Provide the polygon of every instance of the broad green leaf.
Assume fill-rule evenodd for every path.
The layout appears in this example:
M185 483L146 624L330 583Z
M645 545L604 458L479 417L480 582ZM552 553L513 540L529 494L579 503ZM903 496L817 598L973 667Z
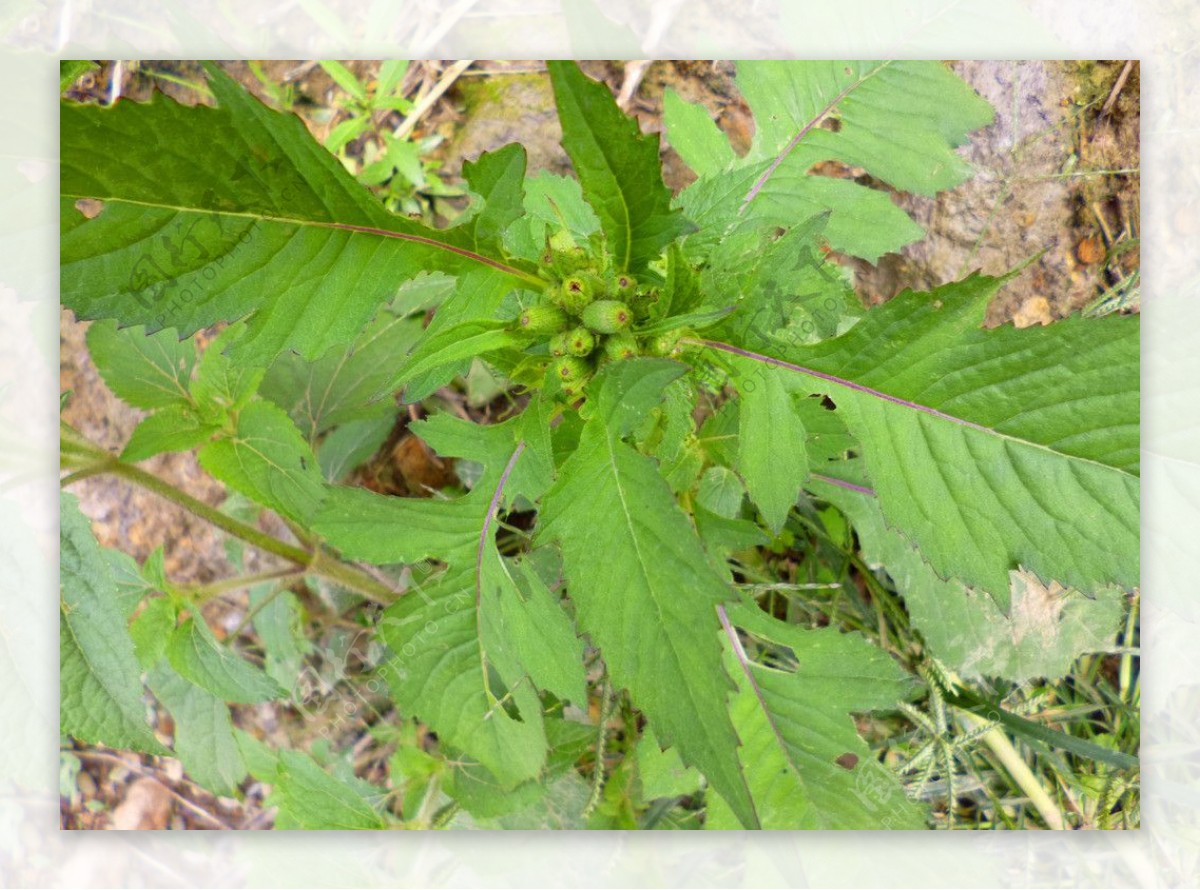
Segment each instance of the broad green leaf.
M238 414L236 435L214 441L200 451L199 460L204 469L229 486L286 517L305 523L314 515L324 493L322 477L312 450L292 421L282 409L272 403L255 400Z
M715 607L732 596L652 460L633 449L623 438L661 398L662 389L685 369L666 360L634 359L609 365L588 387L593 409L577 447L544 500L539 538L561 543L569 593L577 608L577 623L600 648L614 684L625 687L653 723L663 744L676 746L685 763L697 766L732 803L743 825L757 824L736 756L738 741L726 712L732 683L721 667Z
M701 478L697 487L696 502L698 506L722 518L731 519L738 515L747 493L745 484L733 471L725 467L716 466L709 469Z
M199 410L208 418L222 423L229 412L241 410L256 392L264 374L264 370L232 359L228 353L232 346L245 338L246 325L236 324L227 328L208 345L200 359L191 388L191 394L199 404Z
M232 796L248 772L234 737L228 706L210 693L192 684L170 669L165 662L149 673L148 683L155 696L170 713L174 723L173 751L183 764L191 778L216 795Z
M121 399L136 407L151 410L171 406L185 406L191 403L189 387L196 356L195 343L190 340L181 341L173 329L165 329L149 335L142 326L119 329L114 321L101 321L90 325L86 338L90 355L107 386Z
M768 829L909 829L926 827L919 808L908 799L897 777L878 762L858 734L851 712L892 709L912 692L913 680L888 655L856 635L844 634L833 628L807 630L772 619L750 603L730 609L727 662L740 687L731 710L742 745L740 755L762 825ZM746 652L732 626L743 628L755 637L790 650L795 666L790 670L756 663ZM724 800L712 800L708 812L707 828L739 828Z
M122 460L129 462L138 462L163 452L186 451L204 443L220 430L219 425L204 421L193 408L181 403L160 409L140 422L134 429L121 455Z
M140 671L109 567L76 498L64 492L60 498L60 732L83 742L163 754L164 750L148 727Z
M525 342L526 335L510 330L507 323L488 320L472 320L444 329L434 336L427 336L409 355L402 365L399 373L402 379L412 380L447 367L457 367L466 360L500 350L512 348ZM429 385L424 385L413 391L406 387L405 396L406 401L417 401L428 393Z
M736 156L728 140L714 121L709 110L702 105L686 102L673 90L667 89L663 98L663 122L669 143L688 166L700 176L716 175L735 163Z
M125 552L111 548L102 548L101 552L111 574L115 585L115 593L120 614L127 620L131 618L136 610L137 606L148 593L152 593L155 589L153 585L147 582L136 560Z
M284 749L280 751L269 803L279 808L275 829L340 830L374 830L386 827L386 822L376 808L376 802L384 799L386 789L376 787L357 779L346 781L329 774L306 753Z
M917 546L938 574L987 591L1006 610L1010 571L1023 566L1044 580L1087 591L1101 585L1137 586L1139 568L1138 499L1139 339L1138 317L1074 318L1046 327L982 329L986 305L1004 279L975 276L925 294L905 293L872 312L847 334L810 348L780 351L789 360L758 356L803 386L828 395L861 447L865 465L886 521Z
M750 497L759 507L768 525L775 534L779 533L808 475L805 426L794 405L794 397L785 387L777 371L743 360L736 365L735 385L738 389L740 401L736 468L744 480Z
M254 586L249 591L250 606L254 611L254 629L264 649L264 671L282 686L292 686L300 674L305 655L313 649L305 634L302 608L295 594L269 583Z
M500 637L512 644L517 658L536 687L564 700L585 707L587 700L584 643L576 634L571 621L561 605L559 596L553 594L532 568L528 559L514 565L510 561L506 567L514 581L500 598Z
M1123 612L1123 593L1115 587L1102 587L1093 591L1067 590L1056 584L1045 585L1029 572L1010 571L1010 607L1007 614L1000 611L991 597L955 581L941 580L903 537L887 527L872 495L813 480L811 490L837 506L851 518L867 563L885 569L897 586L913 624L933 654L964 678L997 677L1020 683L1040 678L1055 680L1067 674L1080 654L1105 651L1113 647Z
M391 214L311 137L298 117L271 111L213 65L208 78L219 107L185 107L157 94L150 103L119 102L111 107L63 103L60 110L62 222L61 255L61 301L83 319L114 317L123 325L144 324L154 330L173 324L184 336L220 321L250 317L247 335L233 346L231 355L242 363L264 368L286 348L312 359L351 340L400 283L425 269L457 273L476 267L514 283L525 274L470 251L462 233L435 230ZM90 219L74 205L83 200L101 203Z
M337 85L355 99L362 101L367 99L366 87L341 63L333 60L325 60L318 63L321 67L334 81Z
M260 669L240 657L218 642L203 620L192 617L174 630L166 647L167 658L172 668L187 680L223 701L251 704L283 697L286 691Z
M587 78L574 62L550 61L548 65L563 132L563 146L570 157L586 198L599 218L617 268L636 273L645 268L672 241L692 228L679 212L671 209L671 194L662 180L658 135L643 136L636 121L621 112L607 86Z
M393 406L390 400L381 399L394 376L396 365L422 334L421 319L400 316L385 310L347 347L336 347L315 361L308 361L293 352L281 355L268 370L259 388L260 394L286 410L306 439L312 444L321 433L349 421L374 417L389 412Z
M499 247L503 233L509 225L522 215L524 195L523 185L526 166L526 151L520 144L510 144L496 151L482 153L475 162L468 161L463 164L463 175L473 192L483 200L483 206L464 225L469 229L472 242L477 250L494 250Z

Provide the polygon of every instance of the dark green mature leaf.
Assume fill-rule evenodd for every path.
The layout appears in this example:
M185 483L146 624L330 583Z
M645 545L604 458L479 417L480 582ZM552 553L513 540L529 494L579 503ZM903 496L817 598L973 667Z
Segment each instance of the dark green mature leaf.
M202 619L189 618L172 633L165 652L171 667L187 680L224 701L251 704L283 697L286 691L260 669L241 658L219 643Z
M64 492L60 499L60 733L84 742L157 753L165 753L148 726L138 664L109 567L76 498Z
M1085 593L1039 582L1036 577L1018 570L1010 571L1010 610L1005 615L991 597L957 582L941 580L902 535L887 527L873 495L814 480L809 488L841 509L852 521L866 561L887 571L903 597L913 625L933 654L964 678L999 677L1019 683L1039 678L1054 680L1067 674L1078 657L1084 653L1104 651L1112 647L1121 622L1123 594L1117 587L1104 587Z
M888 655L857 635L844 634L833 628L806 630L775 620L748 603L729 609L727 636L731 648L726 661L738 679L739 691L732 708L733 719L743 745L740 756L764 829L906 829L926 827L919 808L908 799L896 776L876 760L857 732L850 712L893 709L913 691L913 680ZM733 627L741 627L757 638L789 649L795 659L794 671L764 666L749 658ZM707 828L740 828L722 799L710 802Z
M196 361L196 346L191 340L181 341L174 330L167 329L148 335L142 326L119 329L114 321L103 321L92 324L87 333L89 354L109 389L126 402L135 407L151 410L166 407L188 406L193 402L189 390L193 367Z
M232 796L248 772L234 737L228 706L212 694L189 682L162 663L148 676L148 683L155 696L170 713L174 723L173 750L192 778L214 794Z
M289 518L305 523L313 516L324 494L323 481L315 456L293 422L280 407L265 401L253 401L238 414L236 435L215 441L200 451L200 464L216 478L258 502Z
M82 318L116 317L122 324L145 324L154 330L172 324L186 335L215 322L250 317L248 335L232 347L239 362L264 367L286 348L312 359L353 337L402 281L424 270L460 271L480 267L515 284L524 275L496 260L473 254L462 233L437 231L388 213L307 131L298 117L269 110L212 65L209 79L219 107L186 107L159 96L145 105L123 100L112 107L61 105L62 301ZM98 213L87 219L74 204L82 200L102 202Z
M732 682L721 668L715 607L733 594L715 568L652 460L640 454L622 439L659 400L663 389L685 369L666 360L634 359L610 365L589 387L592 411L576 450L560 471L559 479L544 499L539 538L561 543L571 599L577 604L577 623L600 647L613 682L628 689L665 744L676 745L684 761L698 767L733 806L743 824L753 827L757 820L736 757L737 738L726 714Z
M308 755L298 751L280 750L272 784L272 794L268 802L280 808L275 827L280 830L296 829L319 830L369 830L386 828L386 823L374 805L386 795L386 789L376 787L357 779L346 780L332 776L323 769Z
M563 132L563 146L570 157L586 197L597 214L618 268L636 273L657 257L665 246L692 228L679 212L671 209L671 194L662 181L658 135L643 136L636 121L621 112L607 86L587 78L573 62L552 61L548 63Z
M862 448L865 464L886 520L916 545L938 574L987 591L1006 609L1010 571L1022 565L1046 581L1086 590L1103 585L1137 586L1139 561L1138 508L1139 327L1137 317L1073 318L1047 327L982 329L985 306L1004 279L975 276L925 294L905 293L877 309L845 335L810 348L779 351L789 359L759 358L797 376L800 385L828 394Z

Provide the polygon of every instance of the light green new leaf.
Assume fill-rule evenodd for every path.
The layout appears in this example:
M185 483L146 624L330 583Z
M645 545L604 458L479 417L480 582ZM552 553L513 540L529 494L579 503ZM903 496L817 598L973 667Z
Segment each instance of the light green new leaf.
M806 630L775 620L752 604L741 604L729 610L727 664L737 677L739 690L732 707L733 720L743 744L740 756L764 829L909 829L926 827L919 808L908 799L897 777L877 761L856 731L852 712L893 709L912 692L913 680L887 654L856 635L844 634L833 628ZM791 651L795 666L790 670L758 664L748 656L733 626ZM710 802L706 828L739 828L723 799Z
M121 454L122 461L138 462L163 452L186 451L204 443L220 430L219 425L204 421L191 406L177 404L162 408L142 420L134 429Z
M61 254L62 302L83 319L114 317L123 324L144 324L155 330L170 324L186 335L216 322L251 317L247 336L234 345L232 355L242 363L264 368L286 348L312 359L351 339L402 281L425 269L453 273L479 267L514 283L525 274L471 251L462 232L435 230L388 213L307 131L298 116L271 111L213 65L208 78L219 107L186 107L159 95L144 105L124 100L111 107L63 103L60 110L62 223Z
M700 176L716 175L731 166L737 158L726 136L722 133L708 110L702 105L685 102L674 90L667 89L663 99L663 122L669 142L688 166Z
M628 688L635 703L647 714L664 744L676 746L685 763L697 766L732 804L744 825L757 823L736 755L738 741L726 712L732 683L721 667L715 607L733 594L714 566L653 461L622 440L660 399L663 388L683 372L684 367L666 360L634 359L609 365L589 386L592 411L576 449L544 500L539 538L561 543L570 597L577 605L577 623L601 649L613 683Z
M190 405L192 400L189 392L192 370L196 360L196 346L191 340L181 341L173 328L147 335L143 326L118 329L115 322L109 320L92 323L86 337L90 355L106 385L121 399L135 407L151 410L170 406L174 407Z
M805 426L793 403L794 396L785 388L779 372L739 359L734 383L738 387L740 402L736 468L745 482L750 497L758 505L772 532L779 533L808 475L808 465Z
M1039 678L1055 680L1067 674L1078 657L1086 653L1106 651L1113 646L1121 621L1124 594L1113 586L1083 592L1041 583L1033 574L1017 570L1010 572L1010 607L1007 615L999 610L991 597L955 581L943 581L900 534L888 528L872 495L813 480L809 489L837 506L851 518L867 562L888 571L903 598L913 624L933 654L964 678L998 677L1019 683Z
M281 830L297 829L314 830L377 830L387 826L375 805L386 796L386 790L354 778L344 780L330 775L304 752L280 750L272 784L272 793L267 802L279 808L275 828Z
M324 494L323 480L315 457L310 447L283 409L267 401L253 401L238 414L236 435L210 443L199 454L200 463L213 476L245 495L289 518L306 523L313 516Z
M474 161L466 161L463 166L463 174L472 192L483 200L483 206L463 224L469 229L472 243L477 250L494 250L499 247L503 233L509 225L522 215L524 196L523 186L526 166L526 151L520 144L510 144L496 151L483 153Z
M621 112L607 86L587 78L574 62L550 61L548 65L563 133L563 146L570 157L586 198L599 218L617 268L638 273L672 241L693 228L678 211L671 209L671 194L662 180L658 135L642 135L636 121Z
M645 800L650 800L695 794L700 789L701 777L694 768L685 766L675 748L661 749L651 727L647 727L635 750L638 773L642 788L642 794Z
M925 294L905 293L875 310L846 334L813 347L780 352L789 360L758 356L807 389L828 394L861 447L866 468L887 522L913 542L938 574L987 591L1007 610L1009 572L1023 566L1044 580L1087 591L1101 585L1137 586L1139 569L1139 516L1137 466L1139 438L1139 326L1137 317L1073 318L1047 327L982 329L987 302L1004 279L975 276ZM745 351L725 346L724 350L747 356Z
M223 423L227 415L244 407L257 390L265 370L231 358L228 352L236 344L245 338L247 326L240 323L229 326L208 345L200 359L191 388L191 394L199 404L199 410L208 419Z
M156 753L165 753L148 726L139 667L109 567L76 498L64 492L60 498L60 732L83 742Z
M592 234L600 230L600 221L584 198L578 180L543 170L525 181L524 214L504 231L504 245L511 255L533 262L539 262L545 248L547 235L565 228L577 245L585 245Z
M190 618L173 631L166 648L166 654L172 668L187 680L224 701L251 704L283 697L287 692L260 669L246 661L218 642L202 619Z
M216 795L232 796L248 772L235 740L228 706L210 693L188 682L163 663L149 673L148 683L155 696L170 713L174 723L173 751L183 764L191 778Z
M135 654L142 667L147 670L153 668L165 654L167 644L176 625L177 617L177 610L173 601L167 596L151 598L129 626L130 637L133 641Z

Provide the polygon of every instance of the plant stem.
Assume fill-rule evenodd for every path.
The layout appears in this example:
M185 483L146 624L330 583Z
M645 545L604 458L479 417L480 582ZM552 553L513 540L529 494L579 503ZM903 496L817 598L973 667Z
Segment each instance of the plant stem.
M202 603L228 592L243 589L267 581L295 578L303 576L305 570L292 567L285 567L219 580L205 584L181 587L174 587L174 591L196 603Z
M1005 733L999 727L995 726L981 737L983 742L990 748L1051 829L1056 830L1065 830L1066 826L1062 813L1017 751ZM968 711L958 709L965 721L975 727L987 726L988 721Z
M236 519L197 499L150 473L107 454L104 457L60 480L63 486L92 475L111 474L158 495L233 536L265 552L273 554L303 567L305 573L317 574L356 592L370 600L387 605L399 596L394 590L359 569L342 561L326 548L318 545L311 551L291 545Z

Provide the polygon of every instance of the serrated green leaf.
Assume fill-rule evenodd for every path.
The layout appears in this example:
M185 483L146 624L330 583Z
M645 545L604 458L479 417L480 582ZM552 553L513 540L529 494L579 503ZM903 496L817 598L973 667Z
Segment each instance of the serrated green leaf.
M468 250L461 233L434 230L391 214L311 137L298 117L271 111L213 65L206 70L219 107L185 107L159 95L144 105L126 100L109 107L63 103L60 109L62 222L61 257L62 302L82 318L112 318L157 329L171 323L185 335L218 322L251 317L247 334L230 353L240 364L263 368L286 348L312 359L351 339L402 281L422 271L480 268L515 284L525 274ZM103 202L99 213L87 219L74 205L84 199Z
M306 522L314 515L324 495L323 483L316 458L293 422L280 407L265 401L253 401L238 414L236 435L215 441L203 448L199 455L200 464L213 476L261 504L297 521Z
M508 226L522 215L523 211L526 153L524 147L514 143L495 151L482 153L477 160L464 162L463 175L473 193L482 199L484 206L464 224L469 229L472 242L477 250L497 249Z
M898 778L877 761L857 732L850 712L893 709L912 692L913 681L890 657L858 635L844 634L833 628L806 630L772 619L751 603L730 608L727 628L742 627L756 637L789 649L795 661L794 671L764 666L750 659L736 635L728 638L726 663L737 678L739 690L732 707L733 719L743 745L740 756L764 829L906 829L926 827L919 808L907 798ZM709 804L707 828L740 828L722 799Z
M191 388L191 394L197 402L201 413L215 422L223 422L228 413L239 410L244 407L257 390L265 370L231 359L228 351L245 337L246 325L236 324L227 328L208 345L200 359Z
M539 538L561 543L570 596L577 606L577 623L600 648L614 683L626 688L654 725L663 743L676 746L685 762L695 765L733 802L742 824L755 825L754 811L736 760L737 738L726 714L731 683L720 664L715 607L732 596L652 461L637 452L622 439L659 399L662 389L684 369L671 361L634 359L611 364L588 386L592 411L577 448L561 470L559 479L544 499ZM610 578L621 578L621 586L613 587Z
M686 102L673 89L667 89L663 98L663 122L669 143L692 170L699 176L715 175L726 169L735 162L736 156L728 140L718 127L707 108L700 104Z
M720 517L731 519L738 515L747 493L746 487L734 472L725 467L718 466L710 468L701 478L696 493L696 502L698 506Z
M170 669L165 662L149 673L148 683L155 696L170 713L174 723L173 750L192 779L216 795L232 796L248 772L234 736L228 706L208 692L192 684Z
M828 394L862 448L865 465L886 520L916 545L938 574L987 591L1006 610L1010 571L1022 565L1045 580L1084 590L1108 584L1136 587L1139 572L1138 495L1139 342L1137 317L1075 318L1047 327L982 329L986 303L1005 279L975 276L926 294L905 293L872 312L847 334L810 348L786 351L792 363L765 359L813 390Z
M1101 652L1113 647L1121 621L1124 594L1115 587L1102 587L1094 591L1067 590L1056 584L1044 584L1027 572L1010 572L1010 608L1007 615L999 610L991 597L955 581L943 581L900 534L888 528L872 495L813 480L810 488L851 517L865 559L872 565L886 569L903 598L913 624L933 654L964 678L998 677L1019 683L1041 678L1053 681L1067 674L1079 656L1091 652Z
M308 755L298 751L280 750L269 803L279 807L275 829L340 830L374 830L386 827L386 823L374 805L386 795L386 789L378 788L360 780L344 781L329 774Z
M156 753L165 753L148 726L138 663L107 563L76 498L63 492L60 498L60 733L84 742Z
M193 617L174 630L166 647L166 654L172 668L187 680L224 701L249 704L280 698L285 695L285 690L259 669L217 642L204 621Z
M91 324L86 336L89 352L106 385L120 398L135 407L151 410L171 406L188 406L191 402L189 387L196 356L195 344L190 340L180 341L174 329L165 329L148 335L142 326L118 329L116 323L109 320Z
M700 790L701 775L694 768L685 766L674 748L661 749L652 729L648 726L635 749L638 773L644 799L648 801L660 798L670 798L694 794Z
M174 603L168 597L157 597L150 600L130 625L129 632L134 645L135 654L142 668L148 670L155 666L165 653L167 644L176 625L177 611Z
M636 121L621 112L607 87L586 77L574 62L550 61L548 65L563 132L563 146L570 157L586 197L599 219L618 269L638 273L672 241L692 228L679 212L671 209L671 194L662 181L657 135L642 136Z
M746 489L774 533L779 534L808 474L805 426L794 406L793 396L784 386L779 373L743 359L736 368L734 380L739 392L740 403L736 468L746 483Z
M578 245L586 244L591 236L600 230L600 222L594 211L584 199L578 180L546 171L542 171L526 179L524 203L525 214L511 225L504 233L505 248L513 255L532 262L538 262L545 248L547 234L565 230Z
M154 588L146 581L136 560L122 551L110 548L102 548L102 556L113 578L118 608L123 618L127 620L133 616L137 606L147 594L153 592Z
M134 429L121 454L121 459L128 462L138 462L164 452L187 451L207 441L221 429L217 424L209 423L201 419L193 408L185 405L173 405L160 409L140 422Z
M292 686L300 674L305 656L313 647L304 634L301 605L295 595L270 583L253 586L249 591L250 605L254 615L254 629L264 649L264 671L283 687Z
M488 320L471 320L449 327L423 339L402 364L398 377L403 380L413 380L445 368L456 368L466 360L500 350L512 348L525 342L528 337L510 329L507 323ZM426 395L430 388L427 384L416 388L405 387L405 401L416 401Z
M584 643L577 635L559 600L538 576L528 559L508 568L514 582L500 599L500 636L512 644L517 659L538 688L551 693L561 700L584 706L587 701Z
M285 409L307 440L312 444L321 433L349 421L368 418L389 412L392 407L390 400L381 399L390 384L401 356L408 352L422 334L421 320L394 314L386 309L347 347L337 347L315 361L308 361L293 352L281 355L266 372L259 389L262 396Z

